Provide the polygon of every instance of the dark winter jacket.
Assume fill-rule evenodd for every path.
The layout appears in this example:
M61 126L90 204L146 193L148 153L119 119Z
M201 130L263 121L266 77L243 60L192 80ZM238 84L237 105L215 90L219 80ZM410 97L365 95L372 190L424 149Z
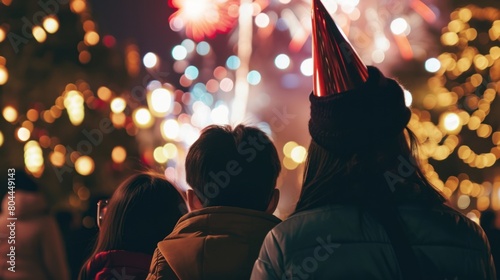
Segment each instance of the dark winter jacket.
M184 279L188 280L205 279L249 279L251 271L265 236L280 220L274 216L264 212L232 207L208 207L185 215L180 219L172 233L159 243L154 255L149 274L147 280L160 279Z
M251 279L261 280L270 279L378 279L382 280L402 279L395 253L386 232L379 222L369 213L360 211L357 206L333 205L297 213L273 229L267 236L253 270ZM444 205L431 209L413 205L399 206L400 214L412 248L415 254L424 279L459 279L495 279L495 272L488 242L482 229L473 221L454 210Z

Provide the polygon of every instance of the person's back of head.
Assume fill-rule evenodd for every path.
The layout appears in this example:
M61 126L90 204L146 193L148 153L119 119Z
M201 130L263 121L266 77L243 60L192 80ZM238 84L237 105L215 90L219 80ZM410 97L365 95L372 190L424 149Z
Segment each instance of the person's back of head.
M339 29L321 2L315 0L313 6L313 49L314 72L313 79L313 91L309 98L311 105L311 117L308 126L312 141L309 149L303 187L297 209L301 211L330 203L356 203L367 205L375 201L382 204L397 193L406 192L405 196L416 196L424 192L426 197L420 201L443 201L442 197L436 192L427 180L416 162L415 138L408 128L412 113L406 104L404 90L398 82L384 76L382 72L375 67L365 65L360 57ZM411 148L407 141L406 135L410 138Z
M181 210L181 206L184 202L181 196L172 184L160 175L151 173L142 173L131 176L122 183L115 191L108 204L106 213L103 219L100 231L98 247L101 246L101 251L110 250L127 250L152 254L157 242L162 239L171 231L180 217L184 214Z
M110 199L104 216L101 223L95 249L80 271L79 279L87 279L96 273L91 265L93 259L99 253L112 250L120 250L152 255L158 242L171 232L179 218L184 214L182 205L184 200L175 187L161 175L152 173L139 173L129 177L117 188Z
M274 192L277 179L281 169L279 158L276 148L266 134L257 128L239 125L233 129L229 126L219 126L213 125L204 129L199 138L190 148L186 160L186 178L188 183L192 188L202 207L217 206L227 206L244 208L262 211L267 209Z

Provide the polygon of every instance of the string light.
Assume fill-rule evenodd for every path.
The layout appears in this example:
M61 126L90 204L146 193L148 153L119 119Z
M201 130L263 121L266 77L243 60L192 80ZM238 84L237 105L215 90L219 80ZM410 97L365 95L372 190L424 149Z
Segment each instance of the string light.
M6 106L3 110L2 114L3 114L4 119L12 123L16 121L18 117L18 113L16 109L14 107L10 106Z
M46 31L51 34L56 33L59 28L59 23L56 17L54 16L47 16L43 21L43 26Z
M428 116L419 120L419 117L430 112L414 109L414 115L409 125L419 139L429 139L422 146L422 156L428 177L435 186L445 186L441 189L445 195L454 201L459 209L466 210L476 205L477 210L471 210L467 216L478 221L481 212L491 206L495 211L500 209L499 199L494 192L482 192L481 190L500 183L500 178L496 177L491 181L475 182L463 173L457 176L449 176L443 183L432 164L428 163L428 158L438 159L446 162L451 154L456 153L459 159L471 168L478 169L485 169L494 166L500 157L500 131L493 131L492 125L485 123L490 112L490 108L496 97L495 89L500 85L499 75L494 75L493 66L500 58L496 45L486 49L486 53L480 53L476 45L487 46L487 38L493 44L497 37L496 32L500 32L500 27L495 24L499 10L490 8L486 9L470 6L455 10L451 15L451 20L441 36L441 41L444 46L450 47L453 52L444 52L436 58L431 58L426 61L425 68L428 72L435 72L435 76L429 79L429 85L433 92L424 98L423 107L429 110L436 106L442 106L450 110L440 114L440 124L436 126L430 122ZM465 143L457 144L469 140L465 137L458 138L454 134L460 133L462 128L474 132L478 138L490 138L493 145L489 152L479 152L470 147ZM491 24L489 33L494 35L478 39L478 31L473 27L477 24Z

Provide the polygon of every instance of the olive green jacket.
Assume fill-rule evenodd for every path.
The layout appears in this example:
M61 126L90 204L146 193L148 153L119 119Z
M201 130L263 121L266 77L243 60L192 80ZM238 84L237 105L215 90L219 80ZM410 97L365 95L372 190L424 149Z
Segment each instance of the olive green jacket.
M280 220L274 216L264 212L232 207L208 207L203 209L186 214L179 220L172 233L159 243L153 257L148 280L159 279L187 279L191 280L200 279L249 279L252 268L260 249L265 236Z

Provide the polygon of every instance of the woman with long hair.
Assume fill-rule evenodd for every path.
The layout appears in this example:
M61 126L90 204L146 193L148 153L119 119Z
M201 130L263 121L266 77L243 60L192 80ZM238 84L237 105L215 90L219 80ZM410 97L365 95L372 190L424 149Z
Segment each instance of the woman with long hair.
M271 231L266 238L253 270L252 279L491 279L495 279L495 271L488 242L481 228L473 221L446 205L444 197L426 179L417 161L415 137L407 127L412 113L405 105L404 92L398 82L385 77L376 67L366 67L348 42L339 31L320 0L313 0L313 32L314 90L310 97L311 111L309 129L312 139L309 149L301 194L294 214Z
M79 276L79 280L96 279L130 279L126 277L136 277L133 279L146 279L152 256L158 242L170 233L178 220L184 213L184 200L172 184L161 176L151 173L141 173L133 175L124 181L115 191L110 200L101 223L96 245L91 255L82 268Z

